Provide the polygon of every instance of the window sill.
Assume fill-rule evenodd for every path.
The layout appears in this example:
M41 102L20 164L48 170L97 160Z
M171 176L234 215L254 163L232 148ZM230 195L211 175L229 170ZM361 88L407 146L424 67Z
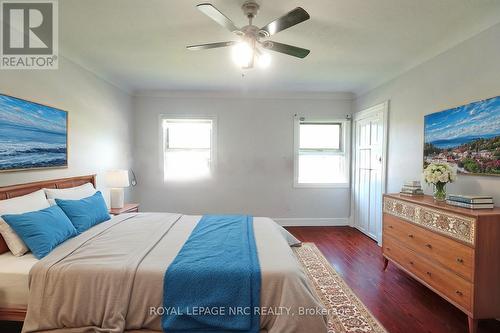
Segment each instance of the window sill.
M302 189L309 188L314 188L331 189L346 188L350 188L350 183L330 183L326 184L320 183L294 183L293 187Z

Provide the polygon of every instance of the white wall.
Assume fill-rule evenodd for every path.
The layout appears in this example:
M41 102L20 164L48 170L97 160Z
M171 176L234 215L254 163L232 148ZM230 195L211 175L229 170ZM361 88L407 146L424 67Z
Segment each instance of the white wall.
M240 94L233 95L210 93L201 94L146 92L134 97L135 129L134 165L139 184L134 194L140 201L144 210L179 212L191 214L218 213L241 213L278 218L317 218L309 223L345 224L350 211L349 189L293 189L293 114L298 113L306 116L343 117L352 112L351 94L312 95L300 96L291 94L273 97L263 96L250 98ZM218 117L218 154L216 171L212 179L181 183L164 183L160 152L159 114L214 115ZM304 222L301 220L286 220L288 224Z
M13 96L56 107L68 111L69 115L69 167L65 169L53 169L29 171L0 173L0 186L49 179L98 173L97 183L99 188L105 191L105 185L102 175L107 169L118 168L129 168L131 164L132 130L131 125L132 112L131 105L131 98L129 94L102 80L90 72L66 59L61 56L58 70L0 70L0 93Z
M468 103L474 101L500 95L500 24L491 28L381 86L357 98L355 102L355 110L359 111L386 100L390 100L388 168L388 192L398 192L403 182L408 179L420 179L422 170L423 142L423 129L424 115ZM496 205L500 204L500 177L459 176L458 182L449 186L449 192L490 194L494 195ZM427 188L427 194L432 192Z

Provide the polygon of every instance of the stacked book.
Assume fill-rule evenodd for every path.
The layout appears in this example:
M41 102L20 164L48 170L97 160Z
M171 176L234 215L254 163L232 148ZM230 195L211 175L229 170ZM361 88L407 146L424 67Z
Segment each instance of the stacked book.
M490 209L494 208L494 205L492 196L464 195L456 195L450 194L447 199L447 204L460 207L471 209Z
M423 195L423 192L420 181L406 181L402 187L400 194L403 195L414 196Z

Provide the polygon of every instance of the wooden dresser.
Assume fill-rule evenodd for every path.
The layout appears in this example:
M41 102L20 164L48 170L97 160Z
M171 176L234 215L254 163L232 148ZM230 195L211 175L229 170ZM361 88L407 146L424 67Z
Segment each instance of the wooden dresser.
M477 323L478 319L500 318L500 208L485 210L469 210L435 202L431 196L412 197L396 195L384 195L383 214L383 252L385 268L390 261L447 300L469 316L469 331L473 333L477 332Z

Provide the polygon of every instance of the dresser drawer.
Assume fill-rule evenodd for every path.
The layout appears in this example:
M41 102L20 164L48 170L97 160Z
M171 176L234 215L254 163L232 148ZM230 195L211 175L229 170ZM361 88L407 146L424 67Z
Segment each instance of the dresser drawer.
M386 236L383 242L383 249L384 255L393 260L405 269L410 272L446 297L460 306L467 311L471 311L472 284L459 276L425 259L413 251L407 248L391 236Z
M391 215L387 214L384 217L384 235L390 235L404 243L408 247L424 256L432 259L470 281L473 281L474 249L456 241L420 227L414 225Z
M402 200L389 197L384 197L384 205L383 209L384 213L397 217L438 233L443 234L451 238L474 246L475 242L476 228L476 218L464 215L429 207L424 206Z

